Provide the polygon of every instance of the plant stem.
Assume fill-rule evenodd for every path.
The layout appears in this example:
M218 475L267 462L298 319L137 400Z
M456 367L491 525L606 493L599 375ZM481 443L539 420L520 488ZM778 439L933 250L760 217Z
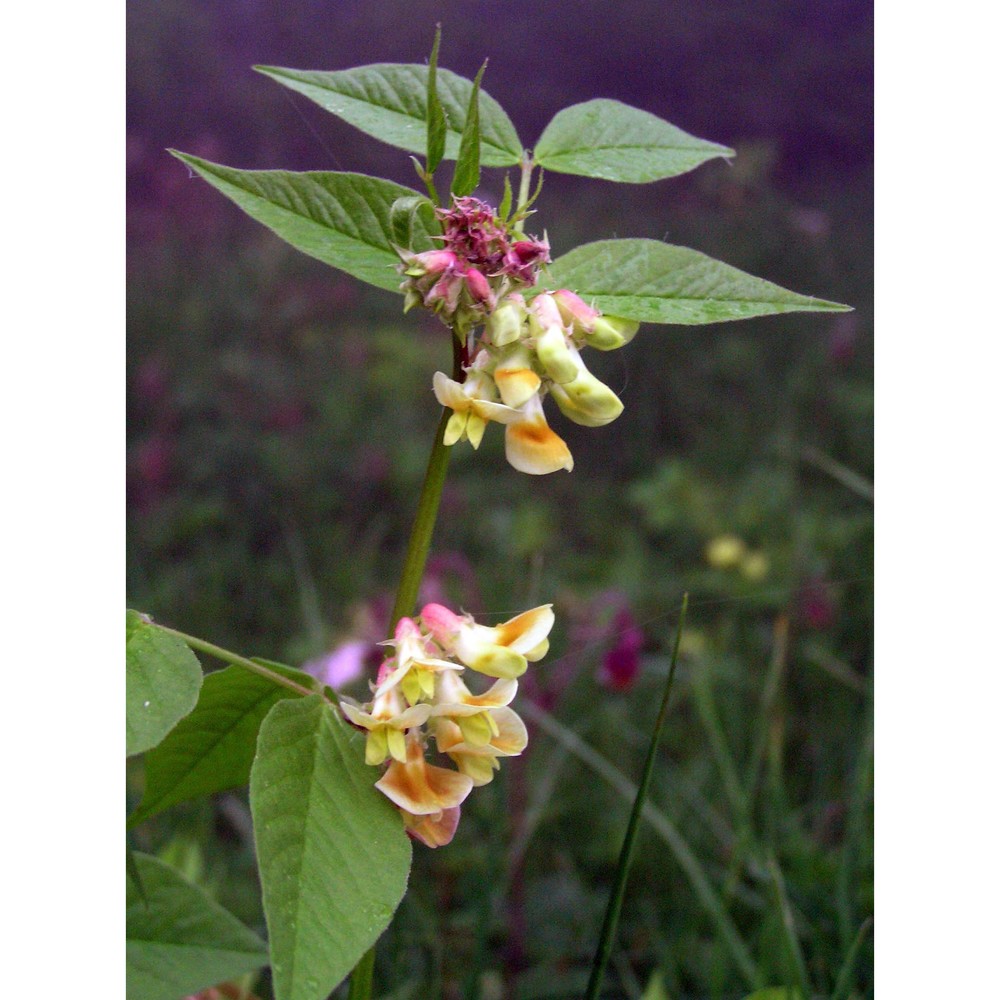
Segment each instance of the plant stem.
M451 414L448 408L443 408L426 470L416 515L409 539L406 555L390 623L390 635L400 619L414 612L436 521L450 456L451 448L444 445L444 434ZM370 1000L372 993L375 950L374 944L365 954L352 972L349 996L349 1000ZM457 381L464 381L463 361L466 349L453 330L453 378Z
M390 624L391 633L401 618L412 614L415 608L434 529L452 447L444 445L443 438L452 412L447 408L443 408L427 467L416 514L410 537ZM457 381L464 381L462 366L465 349L453 332L453 378Z
M410 537L390 624L391 631L401 618L412 614L415 608L436 521L443 486L446 476L451 450L443 441L445 430L452 411L444 408L441 417L428 463L416 515Z
M669 669L663 696L652 734L638 791L634 801L619 859L615 882L606 912L584 1000L598 1000L605 971L613 945L622 906L638 828L650 784L656 757L656 750L664 723L677 663L680 642L687 611L688 597L685 593L683 601Z
M190 648L246 669L277 684L304 696L308 696L321 692L306 687L257 662L226 650L206 641L153 622L155 627L184 641Z
M530 184L531 174L534 166L527 152L521 162L521 176L515 215L519 215L521 211L526 205L530 196Z

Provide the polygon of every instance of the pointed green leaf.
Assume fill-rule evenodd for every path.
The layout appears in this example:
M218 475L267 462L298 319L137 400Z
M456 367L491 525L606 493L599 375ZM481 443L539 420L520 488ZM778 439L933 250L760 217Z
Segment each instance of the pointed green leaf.
M452 184L452 193L458 197L469 195L478 187L480 178L480 154L481 146L479 104L480 83L486 68L485 61L473 83L466 118L466 122L461 141Z
M596 99L572 106L559 112L545 129L534 150L534 161L554 171L628 183L646 183L682 174L715 157L732 157L736 153L726 147L697 138L656 116L614 100Z
M260 66L254 68L287 87L305 95L325 109L383 142L416 153L425 152L426 128L426 102L428 67L417 64L375 64L347 70L331 72L298 70L278 67ZM510 166L520 162L522 147L511 120L494 99L484 92L480 93L480 126L482 138L482 164L486 166ZM437 90L447 121L444 159L456 159L464 127L473 82L440 67L436 73Z
M148 898L148 906L132 881L128 879L126 922L126 992L130 1000L175 1000L239 976L267 964L266 944L227 911L165 863L151 856L136 854L136 861Z
M513 193L511 184L509 174L505 174L503 195L498 210L498 217L506 224L509 220L513 199Z
M390 208L401 197L420 197L414 190L390 181L359 174L330 172L247 171L224 166L171 150L179 158L249 214L296 248L328 264L380 288L397 292L401 280L395 269L400 260L392 248ZM433 247L424 225L418 221L414 228L414 249L424 250Z
M757 278L696 251L645 239L605 240L583 245L554 261L544 281L549 288L569 288L607 314L642 322L673 324L702 324L799 311L821 312L848 311L850 307L791 292L765 280Z
M261 727L249 785L264 904L271 944L271 961L276 1000L322 1000L338 985L385 929L405 890L412 852L398 812L374 786L380 772L364 763L364 737L350 728L319 695L299 700L283 700L274 706Z
M444 157L446 141L447 125L444 111L437 89L437 67L441 36L441 25L437 24L434 41L428 67L426 112L427 124L427 146L426 169L429 174L433 173Z
M156 746L179 721L194 708L202 681L202 671L199 661L183 641L162 631L137 612L129 610L127 616L126 675L126 698L127 756L135 755Z
M206 676L195 709L176 726L163 742L148 754L145 761L146 785L142 801L127 823L130 827L178 803L245 785L249 780L259 727L272 706L283 698L295 697L295 693L239 666L231 666ZM267 664L274 670L308 687L315 683L308 674L277 664Z

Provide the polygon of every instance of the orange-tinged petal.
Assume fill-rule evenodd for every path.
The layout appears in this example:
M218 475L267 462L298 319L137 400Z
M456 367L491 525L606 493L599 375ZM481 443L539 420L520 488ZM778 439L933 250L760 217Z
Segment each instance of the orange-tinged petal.
M509 368L497 368L493 374L503 402L507 406L514 408L520 407L536 394L541 385L541 377L529 367L511 367Z
M450 755L461 755L484 756L517 756L526 748L528 740L526 727L516 712L508 708L498 708L490 711L498 731L486 745L475 745L467 743L459 726L447 719L439 719L435 724L435 738L439 750Z
M507 646L524 655L535 650L546 639L554 624L554 615L551 604L546 604L527 611L495 627L496 643Z
M538 415L523 420L508 424L505 434L505 447L507 460L516 470L535 475L543 475L563 469L571 471L573 467L573 458L566 443L548 426L540 410Z
M427 764L419 740L410 740L408 744L407 763L392 760L386 774L374 785L399 807L415 815L426 815L457 806L466 798L472 787L472 780L467 776L452 770Z
M439 813L426 815L413 815L401 809L405 827L409 835L432 848L448 845L454 837L460 818L460 807L455 807L443 810Z

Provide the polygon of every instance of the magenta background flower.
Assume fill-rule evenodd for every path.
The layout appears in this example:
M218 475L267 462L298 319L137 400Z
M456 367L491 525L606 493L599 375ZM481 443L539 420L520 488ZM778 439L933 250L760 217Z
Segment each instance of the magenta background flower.
M368 670L373 655L380 658L381 654L378 646L370 642L362 640L352 640L338 646L328 654L311 660L304 664L303 669L334 689L344 686L363 677Z
M644 642L644 635L628 608L624 607L617 612L613 620L611 633L614 643L604 656L598 674L599 681L613 690L622 691L629 689L634 683L638 676L640 668L640 655Z

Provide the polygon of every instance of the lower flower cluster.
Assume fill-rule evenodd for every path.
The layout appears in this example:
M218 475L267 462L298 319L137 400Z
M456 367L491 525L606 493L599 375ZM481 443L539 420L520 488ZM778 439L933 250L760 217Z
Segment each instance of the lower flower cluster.
M519 755L527 744L527 732L521 719L509 706L517 691L517 677L548 651L548 635L555 619L550 605L542 605L494 627L477 624L470 615L458 615L439 604L427 604L416 619L402 618L388 644L395 650L380 666L370 703L359 704L345 698L340 705L349 722L367 731L366 763L378 766L390 762L376 785L400 810L409 835L433 848L450 842L459 823L461 805L473 787L490 783L502 757ZM472 692L462 679L466 668L495 679L493 685L479 695ZM439 753L448 755L458 770L427 763L426 753L432 738Z

